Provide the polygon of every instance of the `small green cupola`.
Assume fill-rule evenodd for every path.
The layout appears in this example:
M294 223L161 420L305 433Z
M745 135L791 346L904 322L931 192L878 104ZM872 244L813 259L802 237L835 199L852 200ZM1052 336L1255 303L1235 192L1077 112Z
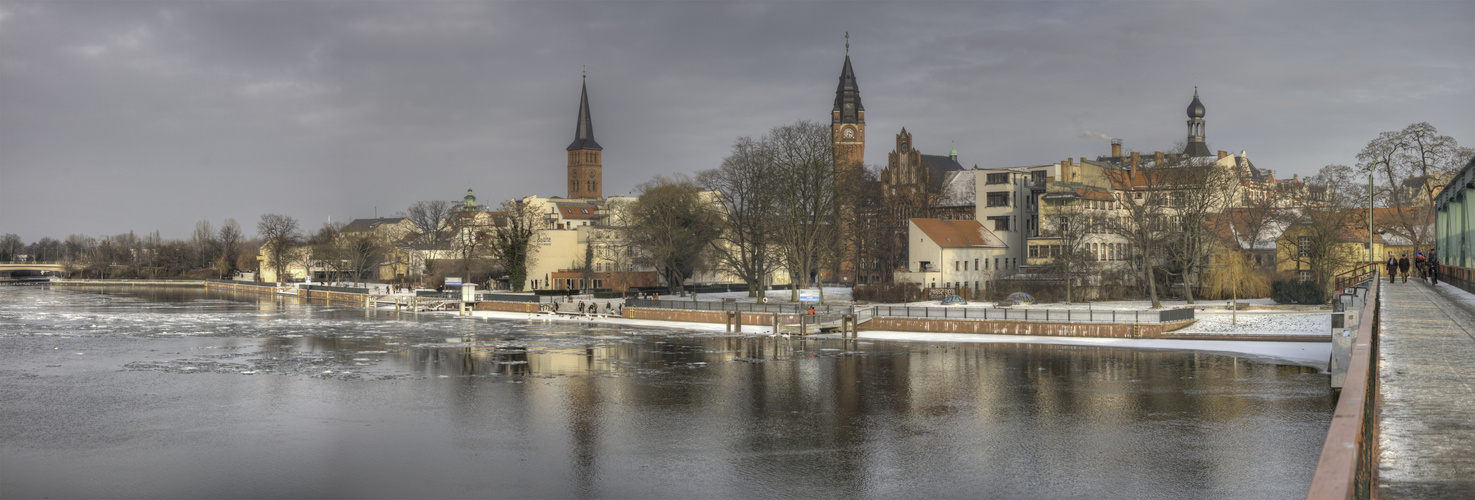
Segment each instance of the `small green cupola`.
M471 188L468 188L467 194L465 196L463 200L463 210L468 211L474 211L477 206L476 197L475 197Z

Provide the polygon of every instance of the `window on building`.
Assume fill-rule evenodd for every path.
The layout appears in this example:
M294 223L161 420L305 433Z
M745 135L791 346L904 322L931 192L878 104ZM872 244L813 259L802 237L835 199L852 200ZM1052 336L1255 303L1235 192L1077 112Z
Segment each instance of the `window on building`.
M979 263L980 259L975 258L973 265L973 270L977 271L978 269L979 271Z
M992 173L986 175L986 184L990 185L1005 184L1009 182L1008 178L1010 174L1004 173Z
M1009 217L1005 216L1000 217L988 217L989 220L993 221L993 229L997 231L1010 231L1009 222Z
M1009 192L991 192L986 194L986 207L1000 207L1009 205Z
M1031 173L1032 178L1032 182L1037 185L1043 185L1046 180L1046 171L1035 171Z
M1038 245L1030 245L1028 248L1028 257L1035 258L1039 257Z
M1300 236L1297 241L1297 245L1299 257L1306 258L1310 256L1311 250L1311 238L1308 236Z
M955 261L955 271L959 271L960 261Z
M1311 281L1312 277L1312 274L1310 270L1300 270L1299 273L1299 282L1304 283Z

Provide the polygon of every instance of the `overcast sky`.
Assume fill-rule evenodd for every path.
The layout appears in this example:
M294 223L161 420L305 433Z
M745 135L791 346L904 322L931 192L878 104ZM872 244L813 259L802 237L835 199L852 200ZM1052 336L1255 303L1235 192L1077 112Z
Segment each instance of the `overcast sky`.
M327 221L393 215L419 199L460 199L470 187L485 205L520 196L566 194L566 146L573 140L581 77L586 67L595 136L604 149L604 195L624 194L654 176L715 168L737 138L801 120L827 121L850 33L850 54L867 114L866 163L882 166L902 126L914 135L915 147L930 155L956 148L965 167L1036 165L1110 152L1104 137L1122 138L1128 151L1164 150L1187 136L1185 111L1196 85L1207 111L1206 141L1213 150L1246 151L1255 164L1280 176L1307 175L1328 164L1355 164L1355 154L1379 133L1426 120L1467 146L1475 146L1475 1L1348 2L1216 1L1148 2L657 2L287 1L0 1L0 233L19 233L23 239L159 231L167 238L186 238L197 220L237 219L250 235L262 213L290 214L310 230Z

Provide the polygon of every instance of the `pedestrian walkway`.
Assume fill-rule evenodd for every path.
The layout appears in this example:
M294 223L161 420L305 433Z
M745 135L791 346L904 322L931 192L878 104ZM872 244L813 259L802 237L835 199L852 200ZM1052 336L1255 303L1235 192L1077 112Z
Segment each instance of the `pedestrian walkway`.
M1422 282L1383 284L1379 346L1380 407L1378 476L1379 496L1386 498L1475 498L1475 309L1468 293L1443 283L1436 288Z

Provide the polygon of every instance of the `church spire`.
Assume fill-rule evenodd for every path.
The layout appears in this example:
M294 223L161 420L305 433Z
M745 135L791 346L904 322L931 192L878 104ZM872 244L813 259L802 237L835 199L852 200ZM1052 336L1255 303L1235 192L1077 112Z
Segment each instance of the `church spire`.
M566 148L568 161L568 199L602 199L602 147L594 140L587 88L587 75L582 86L580 107L574 141Z
M575 140L568 146L567 150L584 149L591 149L602 150L602 148L594 139L587 92L587 76L584 76L585 81L582 85L580 108L576 128Z
M834 116L833 123L864 123L864 109L859 94L858 86L848 53L849 49L848 31L846 37L846 54L836 93L833 110Z

